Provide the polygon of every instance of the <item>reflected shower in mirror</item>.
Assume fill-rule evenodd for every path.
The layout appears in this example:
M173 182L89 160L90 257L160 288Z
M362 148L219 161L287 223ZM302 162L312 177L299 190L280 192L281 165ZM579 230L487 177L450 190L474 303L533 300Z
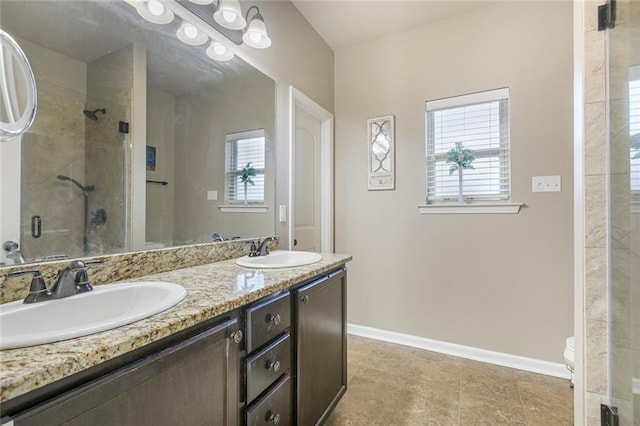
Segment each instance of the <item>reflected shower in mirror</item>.
M33 67L38 93L38 113L31 129L15 141L19 149L1 150L2 164L15 163L17 171L0 165L0 180L11 183L16 203L3 203L0 218L0 242L15 242L26 262L104 254L267 235L274 233L275 151L275 82L237 57L225 62L216 62L206 55L206 46L186 46L176 36L181 19L162 26L145 21L127 1L26 1L1 0L0 27L15 38ZM239 178L239 174L225 168L225 145L229 135L256 131L265 133L263 198L246 206L229 192L230 182ZM0 261L14 263L4 249Z

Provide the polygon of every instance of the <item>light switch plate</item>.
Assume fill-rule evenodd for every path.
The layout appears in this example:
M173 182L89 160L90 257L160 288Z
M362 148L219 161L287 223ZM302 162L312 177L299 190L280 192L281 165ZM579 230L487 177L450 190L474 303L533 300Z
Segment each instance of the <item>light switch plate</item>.
M532 192L561 192L561 176L534 176L532 179Z
M279 222L282 223L286 222L287 213L287 209L286 205L280 205L279 208Z
M207 191L207 200L217 200L217 191Z

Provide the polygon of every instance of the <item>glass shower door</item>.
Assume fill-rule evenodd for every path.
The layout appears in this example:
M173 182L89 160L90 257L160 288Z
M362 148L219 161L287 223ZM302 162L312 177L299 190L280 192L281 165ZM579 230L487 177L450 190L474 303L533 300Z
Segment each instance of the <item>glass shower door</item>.
M640 1L617 1L617 17L614 29L607 30L606 39L607 52L608 150L609 218L608 243L610 256L609 279L609 399L612 405L618 409L621 425L640 424Z
M119 132L119 121L128 119L128 107L102 99L81 99L58 92L48 93L49 86L43 84L39 89L41 102L37 118L32 129L23 136L21 162L22 166L20 220L22 252L29 261L76 257L126 251L126 215L127 153L124 134Z

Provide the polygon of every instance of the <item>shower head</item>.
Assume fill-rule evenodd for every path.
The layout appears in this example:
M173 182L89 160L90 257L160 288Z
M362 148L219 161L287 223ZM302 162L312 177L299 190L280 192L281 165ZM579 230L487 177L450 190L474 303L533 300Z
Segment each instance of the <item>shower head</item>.
M106 108L98 108L100 109L90 110L83 110L84 115L88 118L94 121L95 121L99 120L96 114L97 112L101 112L102 114L106 114Z
M69 181L73 183L88 196L88 192L91 191L95 190L95 186L93 185L83 186L81 183L74 179L70 177L62 175L58 175L56 179L63 181Z

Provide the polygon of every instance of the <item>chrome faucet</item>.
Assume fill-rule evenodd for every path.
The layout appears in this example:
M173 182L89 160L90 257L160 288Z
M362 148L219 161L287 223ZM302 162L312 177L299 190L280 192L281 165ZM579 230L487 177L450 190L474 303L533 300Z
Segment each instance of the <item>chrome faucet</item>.
M265 238L262 242L257 245L254 241L252 243L249 255L248 256L250 257L265 256L269 254L267 243L272 241L276 241L276 236L270 236Z
M29 295L24 299L24 303L35 303L53 299L63 298L89 291L93 289L88 280L87 270L88 266L93 264L102 263L102 261L83 262L78 260L70 262L68 267L59 271L57 280L50 290L48 289L40 271L36 269L32 270L17 271L7 274L7 278L29 274L33 274L33 278L30 286Z
M56 282L50 290L54 298L63 298L93 290L93 289L88 280L87 269L92 264L102 263L102 261L82 262L84 261L76 260L71 262L67 268L60 270Z

